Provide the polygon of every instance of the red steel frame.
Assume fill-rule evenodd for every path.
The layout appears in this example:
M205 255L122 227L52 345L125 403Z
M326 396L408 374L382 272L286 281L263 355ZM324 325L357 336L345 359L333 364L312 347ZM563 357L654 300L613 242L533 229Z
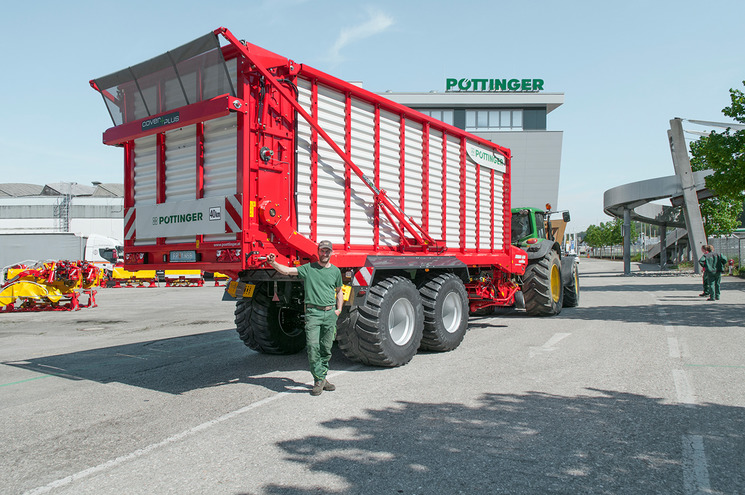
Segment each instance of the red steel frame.
M238 59L237 97L225 95L181 107L179 122L148 131L141 130L142 118L108 129L104 134L104 144L123 145L125 152L125 210L134 206L134 139L157 133L158 150L156 195L158 204L165 201L165 131L196 124L197 157L196 169L196 200L204 196L204 122L231 114L238 113L237 193L242 195L242 231L236 234L236 241L208 243L197 235L196 249L202 254L202 261L178 266L221 272L234 276L241 270L264 267L263 256L269 252L278 252L290 262L300 262L314 256L317 239L317 182L318 150L315 144L311 146L311 206L310 239L296 233L297 219L292 200L273 200L260 197L259 182L263 167L257 154L264 139L277 132L267 127L269 105L262 105L260 116L257 107L258 79L263 77L266 88L289 105L278 111L291 110L310 125L313 144L322 138L344 162L344 245L335 247L334 263L338 266L351 268L363 266L368 255L395 254L402 256L454 256L469 266L494 267L506 273L522 273L525 264L515 258L523 252L508 243L511 230L510 195L510 154L509 150L307 66L299 64L236 38L224 27L213 32L222 36L230 43L222 48L225 59ZM492 239L488 250L480 247L480 194L478 184L467 184L465 144L466 140L503 154L508 170L503 174L502 249L494 245L495 223L492 215L490 228ZM380 186L380 123L382 110L400 115L400 188L399 207L392 203ZM410 120L423 126L421 149L423 153L422 226L405 214L405 155L406 123ZM351 96L374 106L374 178L368 178L351 159ZM351 174L359 177L374 194L373 246L352 246L350 235ZM318 123L318 90L319 84L345 94L345 142L342 150ZM430 225L430 134L433 129L442 132L442 240L433 239L428 232ZM457 137L460 143L459 168L460 232L449 232L447 228L447 166L448 136ZM147 252L151 258L146 268L172 268L173 264L159 261L171 250L194 250L194 243L165 244L165 239L158 238L155 245L136 246L132 240L125 240L125 252ZM476 186L476 249L466 249L466 189ZM310 114L299 104L288 87L278 80L283 77L293 79L300 77L310 82L311 90ZM384 214L401 239L402 245L393 248L380 245L380 213ZM217 262L215 253L226 248L240 249L242 254L239 260L227 263ZM492 169L489 174L491 185L491 212L495 206L495 173ZM443 242L454 237L460 241L457 249L446 249ZM287 152L291 171L296 166L293 153ZM480 166L477 170L477 182L482 179Z

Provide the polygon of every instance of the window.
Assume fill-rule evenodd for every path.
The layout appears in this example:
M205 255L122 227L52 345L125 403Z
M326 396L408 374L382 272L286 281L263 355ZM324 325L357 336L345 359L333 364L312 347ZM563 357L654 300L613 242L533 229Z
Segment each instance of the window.
M522 109L514 110L466 110L466 130L471 131L498 130L523 130L522 117Z
M441 110L423 109L418 110L424 114L450 125L454 125L453 110Z

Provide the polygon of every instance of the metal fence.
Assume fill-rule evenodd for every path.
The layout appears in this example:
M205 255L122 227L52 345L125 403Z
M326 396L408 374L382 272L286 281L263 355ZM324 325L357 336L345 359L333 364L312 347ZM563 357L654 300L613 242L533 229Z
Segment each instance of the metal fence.
M742 254L745 249L745 240L734 236L727 236L729 237L710 238L709 241L714 248L715 253L721 253L728 259L733 259L740 268L743 267L743 258Z
M714 248L714 252L723 254L728 260L733 259L737 267L743 268L745 261L743 254L745 253L745 238L739 238L735 236L709 238L709 242ZM618 245L599 248L590 248L587 254L590 257L610 259L623 259L623 246ZM674 247L669 244L668 249L673 251L669 253L668 260L670 262L682 261L688 258L687 249L681 248L679 252L674 251ZM640 253L643 259L650 247L649 243L646 247L639 245L631 245L631 258Z

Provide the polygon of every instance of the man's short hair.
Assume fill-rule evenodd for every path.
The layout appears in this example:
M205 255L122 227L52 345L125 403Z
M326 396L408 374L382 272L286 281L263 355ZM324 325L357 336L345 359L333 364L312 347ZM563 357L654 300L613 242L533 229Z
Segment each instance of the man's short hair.
M323 240L319 242L318 247L319 251L321 249L326 249L333 250L333 246L331 242L327 240Z

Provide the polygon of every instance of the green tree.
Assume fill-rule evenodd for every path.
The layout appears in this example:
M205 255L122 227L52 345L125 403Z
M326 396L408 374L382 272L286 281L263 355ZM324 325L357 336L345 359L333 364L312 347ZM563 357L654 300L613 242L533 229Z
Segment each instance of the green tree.
M715 173L706 179L707 187L715 193L715 197L701 202L701 209L707 236L729 234L739 226L738 216L742 211L745 200L745 130L734 131L729 127L722 133L714 132L691 143L691 164L694 171L712 169ZM736 89L730 89L731 105L722 110L723 114L745 125L745 93Z
M598 226L590 225L587 229L585 235L583 239L590 247L595 248L602 246L601 241L600 230Z

